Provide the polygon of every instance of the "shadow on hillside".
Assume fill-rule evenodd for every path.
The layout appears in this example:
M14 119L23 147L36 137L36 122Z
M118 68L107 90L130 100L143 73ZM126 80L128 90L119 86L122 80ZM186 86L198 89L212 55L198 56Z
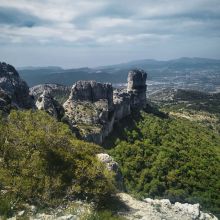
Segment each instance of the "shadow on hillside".
M119 212L126 212L130 210L130 208L122 201L115 195L111 195L113 196L107 197L109 198L105 200L100 203L97 208L99 211L104 210L109 210L115 214L117 214Z
M132 111L131 115L128 116L119 121L120 122L115 123L113 130L110 134L105 140L102 145L105 149L109 149L114 148L117 141L117 139L128 141L127 132L130 131L130 132L135 131L138 135L139 139L142 139L142 135L143 136L140 130L137 125L138 125L139 122L143 120L143 117L140 110L139 112L138 110L136 111ZM145 106L147 107L141 111L143 111L149 114L151 114L157 117L164 119L168 118L168 114L165 113L160 111L159 110L156 106L154 106L150 103L149 103Z
M168 114L163 112L158 109L158 107L157 107L152 103L148 102L145 109L144 108L144 112L151 114L153 114L153 115L158 117L162 119L166 119L169 118Z

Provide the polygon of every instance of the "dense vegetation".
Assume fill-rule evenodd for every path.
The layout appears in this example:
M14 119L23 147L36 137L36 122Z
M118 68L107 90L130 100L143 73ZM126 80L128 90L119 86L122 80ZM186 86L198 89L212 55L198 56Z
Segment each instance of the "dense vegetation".
M95 145L80 141L73 137L68 127L64 124L58 122L47 114L43 112L39 111L34 112L30 111L23 112L19 111L12 111L7 118L0 118L0 216L5 215L7 216L11 214L11 207L15 208L24 202L40 206L55 206L62 202L64 198L76 198L85 199L91 201L100 202L115 190L113 174L106 169L103 164L98 161L95 155L101 149Z
M188 202L192 203L199 202L203 208L216 213L220 212L220 136L212 130L202 126L195 122L191 122L185 119L167 118L162 118L142 111L141 115L135 114L121 122L116 128L111 138L106 142L106 146L113 147L110 152L119 164L124 178L125 187L127 191L134 194L139 197L167 198L173 201Z

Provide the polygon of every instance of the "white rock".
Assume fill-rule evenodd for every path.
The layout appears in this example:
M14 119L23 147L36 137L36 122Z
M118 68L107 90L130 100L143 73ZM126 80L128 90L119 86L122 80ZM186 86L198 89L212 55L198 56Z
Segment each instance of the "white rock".
M161 205L164 206L171 207L172 204L171 203L168 199L164 199L160 200Z
M167 199L162 199L162 200L147 198L143 200L145 201L139 201L133 198L129 195L125 193L119 193L118 196L121 201L125 203L130 210L130 212L126 211L123 213L122 211L122 215L131 220L139 219L144 220L160 220L164 219L169 220L217 220L217 218L213 215L200 211L200 207L198 203L193 205L185 203L186 204L182 204L178 202L174 203L176 204L171 204L171 202Z
M31 212L36 212L37 210L36 206L32 205L30 207Z
M18 212L18 216L23 216L25 212L23 209L22 211Z
M73 220L77 219L76 216L69 214L71 215L62 216L57 218L57 220Z

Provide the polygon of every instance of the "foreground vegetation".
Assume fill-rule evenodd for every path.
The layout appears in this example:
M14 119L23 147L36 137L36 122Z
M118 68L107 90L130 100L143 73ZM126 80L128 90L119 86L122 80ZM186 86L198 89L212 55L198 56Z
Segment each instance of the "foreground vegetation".
M112 147L110 153L120 165L124 179L125 189L140 198L146 197L157 198L168 198L173 202L177 201L184 202L195 203L199 202L205 210L211 211L215 213L220 213L220 138L218 133L195 122L184 119L160 117L143 112L140 115L137 113L126 119L117 126L112 136L107 142L106 147Z
M101 149L95 145L80 141L74 138L68 127L64 124L58 122L47 114L43 112L39 111L34 112L30 111L23 112L19 111L12 111L7 118L0 118L0 215L9 216L15 211L24 203L32 204L42 208L49 207L55 207L66 200L71 199L81 199L98 203L104 200L111 194L115 192L115 188L113 174L108 171L101 162L99 162L95 156Z
M98 209L94 209L85 219L123 219L115 214L122 205L118 205L116 201L110 202L109 197L116 192L114 175L106 169L104 165L97 160L96 154L103 151L102 147L79 140L73 136L67 125L57 121L47 114L41 111L12 111L9 116L0 118L0 216L10 216L22 209L23 204L27 203L42 208L55 207L68 201L78 199L93 202ZM170 117L166 114L154 110L153 113L141 112L136 112L116 125L113 133L105 143L105 147L109 148L109 152L119 164L124 180L124 189L139 198L167 198L174 202L200 203L204 209L216 213L220 213L220 142L219 131L216 126L206 126L198 121L174 116ZM218 120L212 119L213 123L218 124ZM171 106L165 109L169 112ZM195 109L189 109L195 113ZM117 204L114 208L112 204Z

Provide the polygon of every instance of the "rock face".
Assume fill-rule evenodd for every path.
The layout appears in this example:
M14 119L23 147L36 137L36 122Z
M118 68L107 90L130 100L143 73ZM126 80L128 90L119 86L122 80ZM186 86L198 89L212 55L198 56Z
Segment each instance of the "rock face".
M146 105L146 84L147 74L143 70L139 70L135 69L137 70L133 70L128 73L128 80L127 91L129 95L130 93L131 99L131 108L135 109L136 108L144 108Z
M104 84L98 83L94 81L79 81L74 85L73 85L69 99L64 103L65 114L73 128L74 126L79 129L81 135L85 140L97 143L102 143L104 138L109 134L113 127L114 120L113 101L113 87L109 84Z
M78 129L83 139L100 144L102 143L104 139L113 129L114 123L129 115L132 109L141 109L145 107L146 103L146 79L147 75L144 71L140 70L134 70L129 72L128 81L128 86L127 91L118 89L113 92L113 88L111 84L103 84L93 81L79 81L73 85L69 98L64 104L65 114L71 127L74 127Z
M43 94L40 95L36 102L36 106L39 110L43 110L45 111L52 116L58 119L59 121L64 115L64 110L62 106L54 99L53 98L47 91L44 91Z
M131 108L130 95L123 90L117 89L115 89L113 94L113 98L115 113L115 121L118 121L127 116L131 114Z
M73 86L71 92L71 98L76 101L88 101L93 103L100 100L107 100L109 109L111 109L113 106L113 89L112 85L107 83L103 84L99 83L95 81L79 81L74 85Z
M125 193L119 193L118 195L119 199L127 205L130 210L130 212L124 212L120 213L125 216L127 219L136 220L134 219L149 220L159 220L163 219L174 220L218 220L216 219L218 218L211 214L205 213L200 210L200 208L199 204L196 204L192 205L187 203L183 204L176 202L175 204L171 204L169 200L168 199L156 200L158 199L155 200L148 198L143 201L139 201L133 198L129 195Z
M71 88L67 86L56 84L39 84L41 85L37 85L31 88L30 89L30 93L33 97L34 95L35 100L37 100L41 94L45 91L51 96L62 104L67 100L71 91Z
M64 104L65 113L71 124L79 129L81 135L85 140L97 143L102 143L104 138L109 134L113 127L114 118L113 105L113 87L109 84L104 84L98 83L94 81L79 81L73 85L69 98Z
M10 64L2 63L0 61L0 110L9 110L12 108L21 108L28 109L33 107L34 106L34 102L33 98L29 95L29 89L27 85L20 77L18 73L13 66L9 65Z

